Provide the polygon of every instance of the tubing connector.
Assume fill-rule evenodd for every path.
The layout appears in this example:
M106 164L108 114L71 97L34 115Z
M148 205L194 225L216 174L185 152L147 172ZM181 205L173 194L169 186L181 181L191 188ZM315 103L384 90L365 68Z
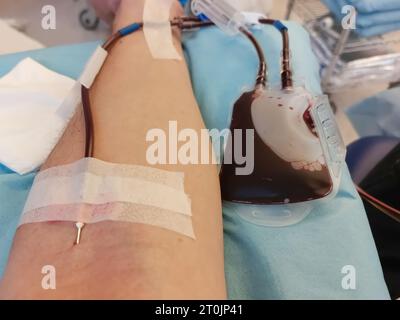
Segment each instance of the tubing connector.
M222 30L229 35L235 35L239 33L242 28L246 28L246 19L244 14L238 11L228 3L224 0L193 0L191 4L192 12L197 16L201 15L206 17L210 20Z

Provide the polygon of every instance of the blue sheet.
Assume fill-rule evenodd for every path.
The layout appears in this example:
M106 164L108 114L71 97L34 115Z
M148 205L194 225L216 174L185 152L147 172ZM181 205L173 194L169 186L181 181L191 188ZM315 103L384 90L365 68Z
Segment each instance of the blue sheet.
M319 206L302 223L286 228L265 228L245 222L236 213L237 207L224 204L225 264L229 298L268 299L320 299L325 298L342 299L385 299L389 298L374 244L362 204L351 183L346 169L338 197L326 204ZM257 67L257 60L254 50L245 38L226 38L218 29L212 28L185 37L184 44L197 99L208 128L224 128L228 126L230 109L243 87L252 87ZM0 174L0 192L2 203L0 214L5 224L0 225L0 234L9 234L0 241L0 275L3 270L17 221L33 175L21 177L9 172ZM92 43L65 47L48 49L0 57L0 76L11 68L23 57L29 56L56 71L76 78L96 44ZM303 29L294 24L290 24L295 78L303 83L313 92L320 92L318 72L319 68L310 48L308 36ZM261 41L268 57L270 78L276 83L279 79L279 62L281 41L279 33L270 26L256 34ZM341 285L342 276L341 270L344 265L353 265L357 272L357 290L342 290ZM8 191L14 189L15 195Z
M22 176L14 173L4 166L0 165L0 278L5 268L10 247L17 227L19 216L22 210L29 191L31 187L35 174L33 173Z
M396 10L400 9L400 2L397 0L348 0L348 3L352 5L361 13L373 13L381 11L385 11Z
M400 138L400 86L383 92L358 103L347 110L347 114L359 135L363 137L368 136L384 136Z
M341 12L344 5L354 5L358 12L356 20L356 26L355 33L361 36L366 37L382 34L400 29L400 2L396 0L397 4L392 0L386 0L378 5L378 1L369 0L371 1L341 0L323 0L336 19L338 19L339 24L345 15ZM375 11L371 10L373 9L378 9Z

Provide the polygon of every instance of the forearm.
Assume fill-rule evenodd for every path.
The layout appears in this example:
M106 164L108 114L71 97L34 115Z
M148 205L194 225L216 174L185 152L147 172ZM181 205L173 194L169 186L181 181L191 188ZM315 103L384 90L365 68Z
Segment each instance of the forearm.
M165 170L185 172L185 191L192 200L193 227L196 234L196 240L162 229L146 225L120 222L105 222L90 224L85 227L81 244L73 246L76 229L68 222L26 224L18 229L6 272L1 287L0 296L23 298L225 298L223 259L221 209L217 171L214 165L189 165L174 164L157 166ZM116 43L91 91L91 100L96 133L94 156L103 160L119 163L149 165L146 160L146 134L149 129L158 128L168 131L168 121L177 121L179 128L191 128L199 132L204 126L192 92L188 72L184 61L155 60L151 57L142 32L138 32ZM49 167L71 162L83 157L84 131L82 112L78 111L60 142L44 166ZM41 268L49 263L57 268L57 290L43 290L41 286ZM117 27L123 26L141 18L127 15L133 1L123 1L122 10L118 16ZM174 35L175 46L180 50L179 35Z

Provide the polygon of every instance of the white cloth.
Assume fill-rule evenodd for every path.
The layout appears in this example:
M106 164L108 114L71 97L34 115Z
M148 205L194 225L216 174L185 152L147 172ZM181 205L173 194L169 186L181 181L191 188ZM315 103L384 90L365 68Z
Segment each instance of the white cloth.
M30 58L26 58L16 65L10 72L0 79L0 163L20 174L25 174L38 168L46 159L59 140L68 122L75 110L76 104L62 105L65 100L76 102L79 89L75 81L67 77L50 70ZM72 95L74 99L70 100Z

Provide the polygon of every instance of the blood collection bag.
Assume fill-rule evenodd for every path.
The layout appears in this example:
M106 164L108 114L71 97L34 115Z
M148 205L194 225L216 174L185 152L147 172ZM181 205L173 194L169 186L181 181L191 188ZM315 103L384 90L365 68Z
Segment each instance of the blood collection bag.
M336 194L340 180L341 169L345 156L345 147L328 100L326 96L314 97L301 86L290 90L269 89L244 92L236 102L233 108L229 139L225 152L220 174L222 196L223 200L245 204L262 205L271 205L305 203L311 201L325 199ZM246 162L253 161L251 172L243 174L243 167L250 165L237 160L237 154L251 150L252 154L246 154ZM246 135L253 131L254 140L250 141ZM249 140L253 145L249 149ZM234 134L237 130L240 134Z

